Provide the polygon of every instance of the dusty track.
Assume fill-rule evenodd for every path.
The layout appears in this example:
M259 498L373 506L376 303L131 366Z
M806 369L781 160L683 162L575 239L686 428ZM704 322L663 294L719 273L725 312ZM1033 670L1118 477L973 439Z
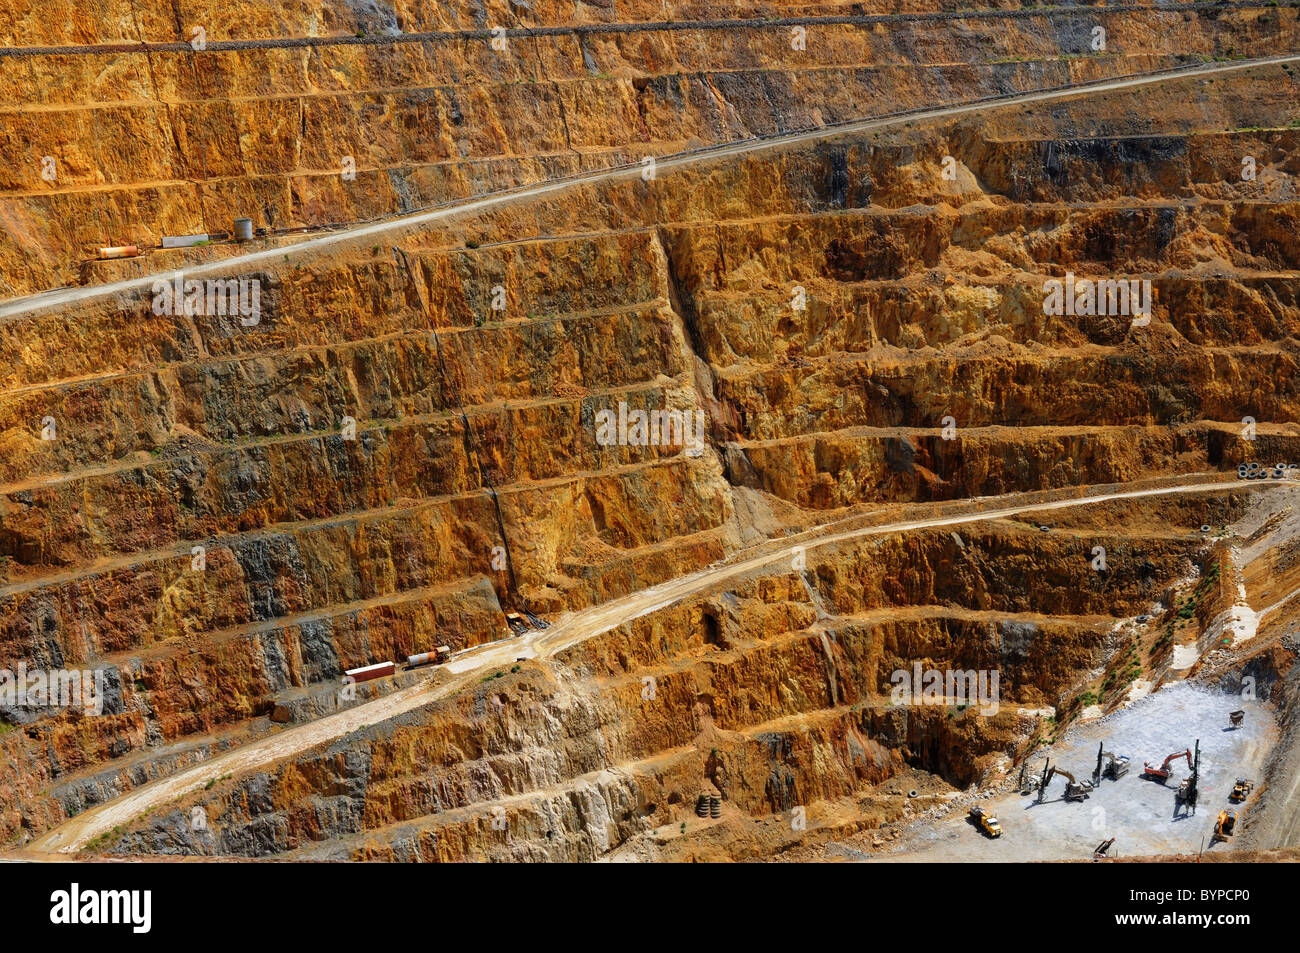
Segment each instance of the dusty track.
M765 551L715 566L566 617L549 629L468 650L440 668L440 673L451 673L452 680L420 684L302 726L291 728L160 781L142 787L67 821L30 845L29 850L40 852L76 852L101 834L203 786L210 779L260 768L368 726L399 716L472 685L481 670L510 664L517 658L545 658L626 623L792 557L798 548L813 549L866 538L1071 508L1116 500L1262 489L1283 484L1229 481L1203 473L1176 485L981 509L975 512L846 529L841 521L756 547ZM1015 494L981 501L987 505L1019 496Z
M896 14L815 15L774 18L743 18L505 27L504 36L515 39L555 36L591 36L654 32L699 32L746 29L782 29L794 26L852 25L869 27L880 24L1031 19L1065 19L1080 16L1098 17L1129 13L1158 13L1211 12L1217 15L1234 10L1272 10L1296 6L1294 0L1239 0L1235 2L1204 0L1165 7L1148 4L1123 4L1098 8L1089 6L1042 8L962 10L943 12ZM119 55L125 53L200 53L260 49L324 48L334 46L388 46L413 43L487 41L497 36L492 29L432 31L355 36L339 35L208 41L201 51L195 51L188 41L154 42L140 40L54 46L0 47L0 58L58 55Z
M656 160L658 173L728 158L911 123L950 118L990 110L1073 98L1300 61L1300 52L1267 57L1129 77L977 101L846 123L807 131L713 147ZM269 263L326 249L345 243L396 237L394 233L523 201L530 201L581 186L639 178L644 167L639 164L583 174L463 201L428 211L351 228L297 243L184 268L187 277L226 276ZM0 321L36 311L74 304L112 295L151 289L155 281L173 276L175 268L148 275L96 286L49 291L0 304Z

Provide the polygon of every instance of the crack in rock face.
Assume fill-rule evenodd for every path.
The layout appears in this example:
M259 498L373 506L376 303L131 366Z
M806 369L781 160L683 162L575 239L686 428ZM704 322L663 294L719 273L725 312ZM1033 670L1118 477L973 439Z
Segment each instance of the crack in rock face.
M1110 780L1084 788L1097 749L1157 760L1201 740L1206 779L1249 774L1265 783L1243 809L1240 839L1213 847L1297 848L1293 666L1300 585L1300 383L1293 346L1300 323L1294 8L975 10L685 8L645 2L442 4L309 0L265 11L135 8L128 18L93 5L59 16L0 0L0 59L15 61L5 125L24 146L0 178L0 841L6 849L126 857L367 861L1088 860L1097 843L1076 831L1082 798L1123 814ZM1186 852L1205 823L1171 823L1149 781L1119 824L1126 856ZM1000 837L968 811L985 804L1002 812ZM1048 780L1032 811L1020 795L1031 773Z

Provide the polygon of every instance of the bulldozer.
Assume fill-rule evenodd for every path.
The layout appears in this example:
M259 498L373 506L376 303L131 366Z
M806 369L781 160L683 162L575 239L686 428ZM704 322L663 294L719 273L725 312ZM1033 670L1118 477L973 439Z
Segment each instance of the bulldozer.
M999 820L985 808L977 805L971 808L968 817L985 835L991 839L999 838L1002 834Z
M1225 841L1234 833L1236 819L1236 812L1230 809L1226 809L1220 812L1216 821L1213 836L1214 842Z
M1229 713L1229 729L1237 729L1241 727L1244 721L1245 712L1243 708Z
M1164 784L1171 775L1171 765L1176 759L1186 757L1189 767L1193 764L1192 754L1189 748L1182 752L1176 752L1166 757L1161 765L1157 766L1150 762L1144 762L1144 769L1142 777Z
M1230 800L1237 803L1244 801L1249 795L1254 786L1254 781L1249 779L1241 778L1237 778L1233 788L1229 796Z

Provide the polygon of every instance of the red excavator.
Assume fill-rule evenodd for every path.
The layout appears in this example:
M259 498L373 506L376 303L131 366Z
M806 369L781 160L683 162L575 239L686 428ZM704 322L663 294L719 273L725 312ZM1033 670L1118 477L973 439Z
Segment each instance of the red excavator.
M1168 756L1159 767L1149 762L1145 762L1142 777L1164 784L1171 775L1171 763L1180 758L1186 758L1190 768L1193 763L1191 751L1188 749L1183 752L1176 752Z

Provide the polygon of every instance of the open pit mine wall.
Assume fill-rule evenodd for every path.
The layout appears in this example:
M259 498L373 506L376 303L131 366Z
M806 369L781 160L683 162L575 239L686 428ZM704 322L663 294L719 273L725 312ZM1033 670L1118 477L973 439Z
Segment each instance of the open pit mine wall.
M851 550L831 553L815 565L820 593L860 614L833 622L824 636L808 630L817 612L795 574L781 572L616 629L560 656L561 681L532 666L486 680L473 690L252 776L224 781L136 827L113 850L268 855L344 838L323 848L331 856L592 860L629 836L665 823L708 782L718 786L732 808L755 815L844 798L913 764L965 785L978 777L987 758L1015 743L1022 719L1013 704L993 717L954 715L951 708L896 708L889 703L890 673L920 658L935 666L1002 667L1004 698L1039 702L1056 691L1064 674L1097 659L1109 620L1085 614L1110 599L1083 581L1086 566L1059 589L1078 593L1057 611L1084 616L1013 621L997 613L1047 607L1049 589L1031 585L990 599L992 613L970 607L1001 583L978 580L979 566L959 567L964 557L946 535L889 541L856 558ZM1034 562L1033 579L1046 579L1070 560L1048 556L1052 543L1029 529L1009 537L972 537L967 546L1002 562L1015 562L1014 548ZM891 600L860 583L860 579L917 580L907 603L940 599L952 608L877 610ZM1159 574L1180 558L1178 545L1156 544L1147 552ZM1137 574L1114 582L1119 600L1141 601ZM495 805L510 815L505 833L491 825ZM197 806L210 821L203 831L187 823ZM646 674L656 679L656 696L647 702L642 688ZM846 557L841 580L824 577Z
M1189 547L1183 540L1092 534L1116 556L1117 571L1099 581L1072 536L1050 537L1023 525L966 532L961 545L942 531L816 554L809 567L816 601L795 574L784 572L602 635L561 656L562 681L530 665L489 676L475 689L252 776L220 784L143 825L145 832L115 849L267 854L441 812L427 824L452 823L460 809L478 805L469 825L496 800L526 809L552 788L586 784L586 776L612 767L616 776L664 787L657 806L627 819L633 825L660 821L708 775L745 812L758 814L844 796L910 764L964 786L982 776L987 757L1009 749L1024 729L1017 707L1050 703L1073 675L1099 661L1112 612L1135 612L1151 598L1156 581L1184 571ZM892 671L910 669L914 659L936 668L1000 669L1002 709L996 716L952 718L951 709L897 709L889 701ZM86 808L143 779L110 766L65 783L44 775L23 791L29 824ZM116 725L124 738L169 728L152 722L169 706L168 667L143 673L155 687L145 694L153 712L131 710L93 722ZM174 842L176 817L188 818L197 804L214 823L210 832ZM262 687L239 678L240 668L203 674L227 695ZM821 635L809 630L821 608L834 614ZM646 673L658 682L653 706L642 697ZM721 732L689 752L678 751L704 732ZM87 741L70 734L48 738L55 745ZM32 788L50 784L51 806ZM178 683L180 704L196 702Z
M707 565L737 546L749 520L792 502L815 511L782 518L805 524L844 504L950 498L1219 467L1244 454L1236 423L1246 412L1262 421L1257 453L1271 460L1296 455L1296 438L1269 422L1295 420L1295 282L1295 203L1257 207L1295 187L1295 131L1254 129L1294 119L1300 98L1290 72L1278 67L1225 85L1212 101L1176 85L1010 118L823 144L641 181L576 190L568 202L514 206L402 237L416 271L413 283L383 243L265 267L261 322L155 316L147 293L24 316L0 327L1 432L0 641L5 659L109 668L107 715L34 719L0 735L3 833L15 841L229 743L204 737L274 710L290 690L329 686L345 668L447 643L461 648L506 635L503 611L524 601L543 613L583 607ZM728 774L749 779L737 796L753 814L851 789L911 763L966 784L1016 732L975 742L927 711L898 726L872 705L850 716L839 699L882 690L879 667L850 666L828 678L826 647L792 614L788 627L823 688L800 690L845 766L818 776L826 750L776 724L794 705L741 648L727 689L705 705L713 720L737 705L755 715L726 722L743 736ZM844 615L937 603L964 611L1102 615L1139 611L1163 582L1183 572L1188 545L1117 532L1105 545L1132 548L1122 584L1104 592L1053 540L1027 528L984 543L1022 569L1020 585L940 533L906 538L843 585L851 556L813 565L822 600ZM1120 320L1045 320L1040 281L1068 264L1102 273L1154 273L1158 294L1151 336L1137 341ZM621 403L706 409L711 430L701 460L659 447L597 446L590 431L597 411ZM640 763L702 725L673 710L653 732L593 702L619 733L650 732L602 763ZM1021 676L1013 690L1045 703L1091 663L1093 621L1082 621L1065 670ZM500 532L483 477L498 487L520 590L489 564ZM672 783L644 781L659 819L669 796L689 798L704 766L686 762ZM274 829L316 796L302 786L278 791L262 825ZM601 741L565 725L549 725L596 748L553 770L579 778L602 762ZM286 838L203 845L253 854L301 844ZM993 325L1002 341L969 353L962 336ZM1240 149L1261 157L1258 182L1239 181ZM1210 253L1227 265L1222 276L1183 277ZM940 416L958 408L958 441L940 441ZM486 771L448 748L442 771ZM963 173L952 183L938 176L941 155L956 156ZM1064 182L1078 201L1122 199L1103 208L1060 204ZM792 282L810 291L806 313L788 309ZM989 183L1043 204L1011 208ZM390 820L367 783L360 810ZM852 630L874 652L883 636L870 624ZM44 415L60 422L57 442L38 438ZM475 428L471 442L455 422L462 402ZM1186 190L1207 202L1153 206ZM490 308L495 285L508 291L504 316ZM356 440L342 438L342 416L356 417ZM193 546L204 545L207 569L192 570ZM595 779L620 804L624 788ZM772 495L755 511L751 487ZM460 835L471 850L479 822Z
M31 55L5 56L0 153L0 295L19 295L96 277L83 263L105 245L157 246L164 234L230 233L235 216L272 230L370 219L495 189L726 141L802 129L903 109L1072 83L1215 59L1273 54L1299 48L1294 5L1247 4L1180 9L1004 10L952 20L917 15L892 5L884 22L809 24L799 50L782 15L845 14L842 8L726 10L738 22L660 23L665 7L647 2L605 8L549 4L531 11L503 4L422 11L415 5L305 3L274 11L230 11L227 3L108 4L60 17L15 0L0 3L0 42ZM506 50L493 49L489 27L579 24L588 18L614 22L596 32L507 37ZM180 49L85 51L76 45L125 41L180 44ZM343 45L274 45L279 38L329 34L350 41ZM451 31L420 42L391 42L394 32ZM228 39L272 41L259 49L220 49ZM197 52L187 44L200 25L211 47ZM1106 29L1106 50L1091 49L1094 26Z
M945 532L817 552L809 567L817 600L792 572L770 574L620 627L561 655L559 677L529 665L485 679L475 690L248 777L226 780L135 826L112 844L113 852L393 860L596 860L636 835L677 822L701 789L717 787L731 811L782 818L742 836L717 841L701 858L755 856L792 842L898 819L902 799L872 801L845 823L827 819L814 807L809 833L795 833L784 821L796 807L839 802L916 766L961 786L977 781L991 762L1017 744L1030 722L1018 710L1055 701L1062 687L1101 658L1113 618L1091 612L1134 611L1152 597L1151 581L1186 569L1186 544L1103 539L1130 569L1101 583L1073 553L1075 541L997 526L965 534L961 547ZM1003 706L993 718L941 708L897 707L890 703L891 674L916 662L939 668L999 668ZM1240 508L1225 500L1213 507L1170 507L1170 521L1231 518ZM1151 518L1130 505L1116 504L1095 515L1120 524ZM820 608L836 614L815 631ZM645 698L645 677L656 680L654 698ZM197 809L207 821L200 830L191 823Z
M147 292L24 316L0 326L3 419L17 422L2 433L0 644L8 660L108 668L112 688L106 716L41 718L2 735L3 833L16 839L211 751L206 733L272 712L289 691L330 685L347 667L449 644L458 649L506 635L504 610L524 603L545 614L580 608L703 567L723 556L786 503L795 525L825 518L814 510L872 501L945 499L1231 465L1243 452L1236 422L1249 413L1262 422L1257 451L1270 459L1296 455L1296 438L1269 423L1297 419L1295 358L1284 344L1300 319L1289 282L1271 275L1297 267L1293 205L1255 211L1251 199L1294 178L1293 131L1206 133L1203 126L1248 129L1295 113L1300 97L1283 67L1224 86L1211 106L1184 90L1158 93L1157 141L1121 138L1152 131L1152 90L1017 119L991 115L981 136L968 124L800 148L674 174L659 185L637 181L576 189L570 202L512 206L408 236L413 280L383 244L267 266L261 321L153 315ZM1143 541L1132 552L1155 571L1137 589L1079 602L1088 585L1073 577L1049 588L1065 602L1013 601L966 574L931 592L906 548L849 589L887 592L844 613L936 602L983 610L1097 613L1140 611L1149 588L1181 571L1175 556ZM1151 334L1178 347L1158 360L1115 319L1045 320L1038 288L1066 262L1104 273L1154 272L1159 292ZM710 450L697 460L665 447L598 446L594 414L619 405L706 409ZM1135 208L984 203L955 214L998 178L1047 201L1065 174L1096 199L1128 198ZM974 770L940 742L912 740L906 757L965 782ZM499 490L519 590L490 563L500 535L484 476ZM1240 273L1185 279L1206 248ZM1003 342L967 355L961 336L996 324ZM1151 200L1186 189L1218 204L1153 209ZM1261 156L1261 181L1241 183L1237 149ZM1028 579L1045 586L1057 557L1036 556ZM937 175L944 153L967 170L953 183ZM946 412L962 420L955 442L937 436ZM807 312L788 308L793 282L809 291ZM58 441L39 439L44 416L58 420ZM456 418L463 403L475 430L469 442ZM504 315L490 307L495 286L507 289ZM357 420L356 440L343 439L342 417ZM204 546L206 569L193 571L193 546ZM898 281L918 284L914 297L890 289ZM772 494L759 507L743 487ZM1047 547L1033 531L1017 546ZM896 347L849 360L883 341Z

